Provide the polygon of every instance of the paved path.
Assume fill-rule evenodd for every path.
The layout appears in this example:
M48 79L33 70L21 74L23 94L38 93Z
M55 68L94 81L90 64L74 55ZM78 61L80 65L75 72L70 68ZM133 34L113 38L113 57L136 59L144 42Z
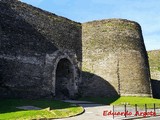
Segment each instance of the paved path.
M113 116L112 115L108 116L103 116L103 111L107 111L106 110L110 111L111 110L112 112L112 106L105 105L92 103L93 102L81 101L71 101L69 100L64 102L69 102L74 104L78 104L83 107L84 107L85 111L83 114L73 117L60 119L54 119L56 120L121 120L126 118L123 116L117 116L113 119ZM115 108L115 111L119 112L124 111L124 107L121 107L119 106ZM152 117L150 118L144 118L147 120L160 120L160 117ZM134 116L129 116L131 117L127 117L127 119L131 119L136 117ZM131 110L135 110L132 108L133 109L129 108L128 108L128 110L134 112ZM141 119L143 118L138 118Z
M156 116L158 117L146 118L140 119L143 120L160 120L160 116Z
M82 114L74 117L59 119L55 119L58 120L112 120L107 118L109 117L104 117L103 115L103 111L106 110L110 109L112 107L108 106L104 106L100 104L86 103L88 104L84 103L79 103L79 105L83 106L85 110L86 111Z
M73 117L60 119L54 119L57 120L113 120L113 117L111 116L103 116L103 111L108 110L112 110L112 106L109 106L100 104L96 104L92 102L84 101L73 101L68 100L64 102L69 102L74 104L78 104L83 107L84 107L85 111L83 114ZM114 120L116 120L115 118Z

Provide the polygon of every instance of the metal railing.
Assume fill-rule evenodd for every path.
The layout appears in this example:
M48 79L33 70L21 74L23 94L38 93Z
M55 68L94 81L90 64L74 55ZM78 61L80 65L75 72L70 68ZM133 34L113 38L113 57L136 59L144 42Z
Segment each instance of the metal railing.
M113 110L107 113L108 115L112 115L113 119L116 117L126 118L128 117L132 118L133 116L133 118L138 117L150 117L158 115L160 115L160 104L156 104L155 103L151 104L144 104L142 108L142 105L135 104L135 105L124 104L122 105L113 105L112 109Z

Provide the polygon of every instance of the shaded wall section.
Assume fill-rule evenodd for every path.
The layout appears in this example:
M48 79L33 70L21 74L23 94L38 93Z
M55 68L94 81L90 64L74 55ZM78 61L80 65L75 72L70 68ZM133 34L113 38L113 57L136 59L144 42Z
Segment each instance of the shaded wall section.
M86 97L115 97L115 98L119 97L119 95L117 91L116 90L113 85L112 85L107 81L101 77L95 74L87 72L82 72L82 86L80 87L81 91L80 92L81 96Z
M0 3L0 65L0 97L18 97L31 98L48 97L52 97L54 90L54 84L49 84L53 82L52 75L57 57L60 57L57 51L61 51L61 55L65 55L72 60L77 69L81 69L82 54L81 31L81 24L45 11L27 4L21 2L17 0L1 0ZM76 75L79 77L76 79L80 80L80 75ZM48 59L51 55L52 59ZM49 62L49 60L53 60Z

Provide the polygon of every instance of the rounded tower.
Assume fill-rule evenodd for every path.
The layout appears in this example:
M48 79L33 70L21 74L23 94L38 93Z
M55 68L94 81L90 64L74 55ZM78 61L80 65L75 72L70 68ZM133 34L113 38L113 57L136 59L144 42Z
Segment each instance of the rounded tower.
M84 94L86 96L93 96L91 95L100 96L115 96L116 94L122 96L151 96L150 77L148 58L143 39L141 28L139 24L135 22L123 19L107 19L109 20L104 20L88 22L82 24L82 38L83 60L82 64L83 71L87 72L88 74L92 74L92 77L88 78L86 77L87 75L83 78L83 82L89 81ZM101 77L101 82L97 80Z

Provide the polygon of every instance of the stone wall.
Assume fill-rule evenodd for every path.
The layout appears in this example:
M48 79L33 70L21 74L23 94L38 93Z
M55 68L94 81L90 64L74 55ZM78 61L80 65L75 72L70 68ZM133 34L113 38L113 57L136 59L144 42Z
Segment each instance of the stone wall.
M0 3L0 51L0 97L23 97L27 98L50 97L55 95L55 74L57 65L60 60L64 58L68 59L71 63L74 70L73 77L74 81L73 88L78 91L76 87L80 79L80 74L82 58L81 24L45 11L27 4L21 2L17 0L1 0Z
M119 95L124 96L122 95L129 96L151 96L150 77L148 59L142 35L141 28L139 24L135 22L122 19L108 19L110 20L105 20L89 22L82 24L82 31L83 61L82 70L87 72L93 75L89 78L84 76L84 81L84 85L87 80L90 84L82 88L84 92L84 96L114 96ZM101 78L102 83L96 78ZM109 83L104 85L105 82ZM111 88L113 89L106 89Z
M65 50L63 49L68 49L73 52L77 54L78 61L82 61L81 42L81 24L62 17L56 15L42 10L26 4L25 3L17 2L17 0L10 0L8 1L2 0L0 6L1 12L0 16L1 18L0 29L4 39L11 40L10 44L9 46L6 42L5 44L5 40L0 43L4 45L1 48L1 52L5 49L10 49L7 51L18 51L18 50L26 54L27 53L31 53L27 51L35 51L41 53L51 53L56 50L58 49ZM23 39L23 41L17 40L16 42L11 41L12 39Z
M58 83L59 88L66 88L62 91L58 91L73 96L78 92L79 84L81 80L81 73L82 53L83 51L83 71L82 77L83 79L80 91L83 96L106 96L110 97L122 95L135 96L151 96L150 75L149 71L148 58L144 44L141 28L139 24L135 22L122 19L113 19L89 22L82 24L67 19L34 7L16 0L1 0L0 3L0 67L0 97L40 98L48 97L52 97L56 95L56 89L59 90L55 84ZM65 80L68 77L68 82L63 82L62 87L60 83L55 82L59 79L61 81ZM70 73L60 76L60 72L65 72ZM67 91L63 92L67 89Z

